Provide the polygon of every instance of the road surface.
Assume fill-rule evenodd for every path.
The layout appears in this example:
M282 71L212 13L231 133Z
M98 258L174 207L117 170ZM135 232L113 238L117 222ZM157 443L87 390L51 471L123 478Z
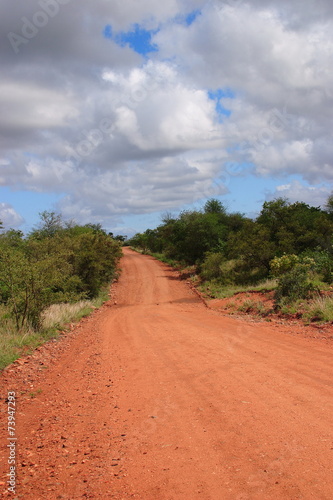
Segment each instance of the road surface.
M60 341L47 344L26 360L21 360L3 373L0 380L2 398L6 391L15 391L17 399L16 414L17 445L16 452L16 496L8 495L5 476L8 472L6 440L6 425L2 430L0 491L3 498L34 499L66 499L215 500L316 500L333 498L333 392L332 347L330 342L289 335L274 325L231 318L208 309L186 283L179 280L176 272L151 258L125 249L120 280L115 286L112 300L82 322ZM6 405L2 404L2 423L6 418Z

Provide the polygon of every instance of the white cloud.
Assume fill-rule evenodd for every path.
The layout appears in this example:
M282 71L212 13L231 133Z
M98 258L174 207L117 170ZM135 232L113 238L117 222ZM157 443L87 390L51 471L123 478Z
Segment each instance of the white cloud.
M61 204L61 209L66 217L71 218L77 213L86 223L95 218L101 217L110 224L114 219L119 220L122 216L130 214L146 214L157 211L171 210L176 207L180 208L183 204L192 203L199 199L225 193L228 187L224 184L218 185L211 180L219 174L219 163L208 157L205 161L195 160L195 155L191 154L188 158L185 154L182 158L166 157L158 161L154 160L141 162L135 165L130 165L116 172L102 172L93 178L88 174L82 174L77 180L76 186Z
M327 200L331 193L327 186L322 185L316 186L310 186L300 182L301 181L293 180L291 183L283 185L277 186L276 191L270 195L270 198L273 199L277 197L281 197L286 198L291 202L303 202L308 204L311 206L320 206L324 207Z
M3 224L4 229L14 228L14 229L19 227L20 226L24 223L24 219L19 215L11 205L7 203L0 203L0 220Z
M10 81L0 83L0 112L2 117L1 122L2 129L51 129L55 127L64 127L72 119L78 117L78 110L74 107L75 95L65 95L57 90L42 88L37 84Z
M270 2L270 6L255 2L257 9L245 2L238 2L235 8L227 2L220 4L219 16L209 5L203 15L190 29L180 25L173 25L157 34L155 40L159 45L164 57L174 57L179 66L185 68L187 77L206 87L215 88L231 88L236 91L235 108L230 121L234 123L239 133L246 128L248 142L258 142L258 138L265 128L269 128L269 117L276 109L282 114L287 109L288 119L284 127L285 131L284 138L275 131L272 137L276 142L276 147L279 151L281 172L294 167L289 162L291 149L295 149L295 143L300 142L308 143L319 137L327 137L327 130L332 124L332 117L333 75L330 70L333 52L332 26L332 16L325 19L325 23L315 23L302 31L291 29L284 16L280 13L278 3ZM318 166L317 176L320 176L321 152L314 149L314 161ZM300 161L304 160L304 150L299 147ZM302 12L305 7L299 4L299 8ZM295 8L296 14L302 14ZM272 168L276 173L276 164ZM285 158L281 151L285 151Z
M328 0L263 1L175 0L164 2L149 0L80 1L80 7L72 1L60 6L59 11L15 52L7 36L9 32L22 33L22 17L33 20L41 4L27 0L22 5L4 0L0 5L4 43L0 48L3 76L0 87L0 185L40 192L65 193L61 206L66 215L83 221L98 220L118 221L126 214L143 214L174 209L202 198L228 191L225 162L253 162L253 173L260 177L298 175L321 192L320 183L333 184L332 145L331 141L333 90L333 6ZM104 26L111 25L114 31L131 29L133 22L157 31L152 40L160 49L145 59L130 49L103 37ZM221 88L234 91L234 97L223 96L220 103L231 112L230 117L218 115L207 91ZM197 7L203 10L190 27L180 20Z
M179 150L198 149L217 146L221 143L222 129L219 130L214 120L215 114L214 104L208 97L205 91L186 88L179 81L177 85L172 84L167 88L154 89L148 99L143 99L141 103L137 103L134 109L122 106L117 109L116 129L127 138L130 143L145 151L154 150Z

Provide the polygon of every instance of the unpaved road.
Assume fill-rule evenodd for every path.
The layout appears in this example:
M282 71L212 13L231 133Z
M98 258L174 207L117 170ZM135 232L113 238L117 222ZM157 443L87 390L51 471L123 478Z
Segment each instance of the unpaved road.
M327 341L286 334L280 327L229 318L207 308L185 283L178 280L175 272L150 258L125 250L122 274L111 301L82 322L60 341L49 343L27 359L13 365L1 375L1 398L9 390L17 392L17 478L16 495L7 495L19 499L78 499L82 498L160 500L233 500L333 499L333 432L332 345ZM7 449L6 406L1 399L1 497L6 498Z

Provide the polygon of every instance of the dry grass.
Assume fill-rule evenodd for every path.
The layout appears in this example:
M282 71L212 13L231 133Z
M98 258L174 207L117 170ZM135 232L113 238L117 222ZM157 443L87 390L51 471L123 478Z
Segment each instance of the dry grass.
M60 331L65 329L66 324L73 323L88 315L95 309L101 307L104 302L108 300L109 289L106 286L100 293L98 297L92 301L83 301L73 304L55 304L51 306L44 312L42 320L43 323L40 331L34 331L27 328L17 331L15 323L8 309L2 304L0 304L0 371L9 364L22 355L32 351L38 346L51 339L55 338L59 335Z
M57 337L59 329L64 327L68 323L77 321L82 317L90 314L95 307L91 302L83 301L75 304L61 304L53 305L44 312L43 317L43 323L41 331L37 332L26 327L19 331L17 331L15 323L4 306L0 304L0 371L22 355L31 352L38 346L50 339Z
M72 304L65 303L61 304L54 304L49 307L43 314L42 319L42 324L45 329L57 327L71 322L79 319L90 314L95 307L91 301L80 301L80 302Z
M309 302L303 315L304 318L309 321L328 322L333 322L333 297L319 297Z

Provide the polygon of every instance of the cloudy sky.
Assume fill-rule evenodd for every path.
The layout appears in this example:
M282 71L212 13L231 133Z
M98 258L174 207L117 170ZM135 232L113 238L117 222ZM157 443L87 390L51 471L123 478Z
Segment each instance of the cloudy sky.
M253 216L260 211L263 202L281 196L318 206L324 203L333 189L332 103L333 99L333 5L332 0L166 0L28 0L22 1L0 0L1 59L0 100L0 219L9 227L28 231L39 221L38 213L47 210L61 211L65 219L73 219L80 223L99 223L116 234L131 234L158 225L162 213L201 207L208 198L217 197L231 210Z

